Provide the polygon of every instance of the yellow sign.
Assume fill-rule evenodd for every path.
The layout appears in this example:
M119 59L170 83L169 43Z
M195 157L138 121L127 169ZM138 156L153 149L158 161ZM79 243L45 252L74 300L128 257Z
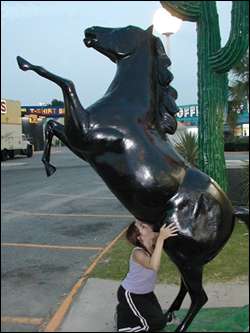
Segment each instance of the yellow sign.
M6 100L1 100L1 114L3 114L7 113L7 105Z
M36 115L30 115L29 118L29 123L33 124L37 124L38 122L38 116Z
M19 101L12 100L6 99L1 99L1 124L21 124L21 106Z

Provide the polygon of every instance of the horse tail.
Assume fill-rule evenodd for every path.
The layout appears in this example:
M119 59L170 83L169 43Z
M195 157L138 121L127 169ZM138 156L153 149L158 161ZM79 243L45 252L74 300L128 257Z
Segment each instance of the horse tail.
M235 217L243 221L246 225L249 230L249 208L241 206L236 206L238 207L234 207L234 209L233 213Z

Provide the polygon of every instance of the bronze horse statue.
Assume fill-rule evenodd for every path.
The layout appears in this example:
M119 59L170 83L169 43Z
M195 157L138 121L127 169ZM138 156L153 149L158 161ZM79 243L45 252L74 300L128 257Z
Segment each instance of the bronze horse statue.
M178 111L175 101L177 93L169 84L174 79L168 68L171 63L160 40L152 34L152 26L145 30L132 26L122 28L114 28L94 27L86 29L84 42L87 47L92 47L117 64L117 72L105 95L94 104L85 109L81 105L72 82L51 73L39 66L33 65L17 56L18 66L23 70L32 70L42 77L54 82L62 88L65 106L65 126L51 119L46 126L46 143L42 159L48 176L55 172L55 167L50 164L50 152L52 137L56 136L75 154L89 163L102 178L109 188L127 209L138 219L154 226L154 230L158 231L162 224L175 222L179 229L179 235L168 240L163 248L181 272L181 287L177 296L166 314L170 321L174 312L179 309L187 292L191 298L191 305L184 319L176 330L185 331L197 313L208 299L202 285L203 266L215 257L229 239L234 227L235 216L231 203L226 195L215 181L199 170L189 165L176 151L169 140L167 134L174 134L177 126L175 115Z

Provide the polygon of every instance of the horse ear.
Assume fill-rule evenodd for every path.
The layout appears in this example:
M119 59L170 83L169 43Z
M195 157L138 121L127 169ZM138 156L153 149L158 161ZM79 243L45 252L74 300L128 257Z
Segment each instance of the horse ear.
M150 34L151 36L153 34L153 30L154 26L153 25L149 26L146 30L146 32Z

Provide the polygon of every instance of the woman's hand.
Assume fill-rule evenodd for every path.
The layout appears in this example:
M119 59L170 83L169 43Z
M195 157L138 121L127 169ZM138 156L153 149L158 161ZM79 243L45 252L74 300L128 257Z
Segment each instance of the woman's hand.
M174 237L178 235L178 228L175 223L169 224L171 225L166 226L166 224L163 225L160 230L159 236L158 238L162 240L166 240L167 238Z

